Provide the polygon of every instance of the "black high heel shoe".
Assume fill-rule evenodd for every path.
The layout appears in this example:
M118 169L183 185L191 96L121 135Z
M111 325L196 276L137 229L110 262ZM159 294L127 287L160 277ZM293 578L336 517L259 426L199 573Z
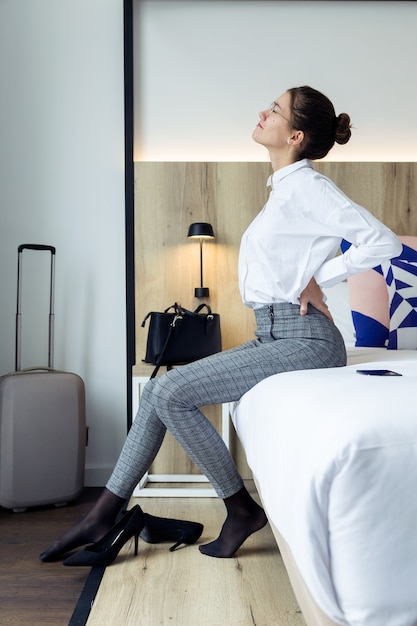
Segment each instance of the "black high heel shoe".
M87 546L81 551L74 554L63 561L63 565L70 566L88 566L90 567L110 565L116 558L120 550L133 535L135 538L135 557L138 552L138 544L139 536L145 524L144 514L140 507L136 505L124 515L120 521L101 539L95 543Z
M196 522L157 517L144 513L145 525L139 536L146 542L150 544L174 541L177 542L168 549L172 551L176 550L181 544L185 544L189 545L195 543L201 535L204 528L202 524Z

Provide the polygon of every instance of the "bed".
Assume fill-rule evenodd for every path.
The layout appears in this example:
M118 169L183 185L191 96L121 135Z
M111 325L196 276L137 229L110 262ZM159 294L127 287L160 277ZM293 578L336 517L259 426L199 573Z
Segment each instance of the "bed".
M417 263L415 258L404 263L376 269L380 281L383 316L373 313L377 325L385 325L386 335L381 346L356 345L361 334L360 322L374 323L369 308L375 309L375 289L366 288L366 281L376 275L364 273L361 298L357 298L358 283L343 284L327 292L329 307L346 341L349 364L342 368L289 372L268 378L249 391L232 410L232 418L288 571L296 595L308 626L416 626L417 622L417 341L412 315L417 305L415 278ZM402 376L371 376L358 374L357 369L384 369L396 371ZM417 238L407 238L407 247L417 251ZM363 302L366 292L373 302ZM374 336L367 343L378 343Z

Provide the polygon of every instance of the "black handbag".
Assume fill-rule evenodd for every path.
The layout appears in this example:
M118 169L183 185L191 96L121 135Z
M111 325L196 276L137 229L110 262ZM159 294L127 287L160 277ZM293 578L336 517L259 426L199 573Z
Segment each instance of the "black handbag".
M212 313L210 306L206 304L201 304L193 311L185 310L180 304L176 303L161 312L148 312L140 326L145 327L146 321L150 318L145 357L143 361L157 366L152 374L151 379L155 376L160 366L165 366L169 368L174 365L186 364L221 351L221 339L220 318L219 314ZM208 309L206 313L200 313L204 308Z

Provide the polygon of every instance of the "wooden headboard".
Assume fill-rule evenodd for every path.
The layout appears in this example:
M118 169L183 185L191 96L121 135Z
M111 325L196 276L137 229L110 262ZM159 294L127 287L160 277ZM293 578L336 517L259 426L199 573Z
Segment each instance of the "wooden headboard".
M204 245L204 283L210 290L208 301L214 311L221 313L224 348L234 346L252 336L253 324L252 313L242 306L237 284L237 258L240 239L244 230L266 201L267 195L266 180L271 171L269 163L191 163L137 162L135 166L135 203L136 349L137 360L143 358L147 332L140 328L141 321L149 310L162 310L177 300L187 308L195 308L202 300L194 299L194 287L199 286L199 248L197 243L187 239L188 226L193 222L206 221L213 225L216 239ZM317 169L327 175L351 198L368 209L398 234L417 234L417 163L323 163L316 163Z
M177 301L191 310L206 300L215 312L220 313L224 348L229 348L253 337L254 323L252 312L242 305L237 282L237 259L241 235L267 199L266 181L271 171L269 163L256 163L136 162L135 167L135 249L136 359L138 364L144 356L147 332L139 326L143 318L149 310L162 310ZM315 167L329 177L352 199L365 207L398 234L417 235L417 163L349 163L319 162ZM204 285L210 288L210 298L200 301L194 297L194 287L199 286L199 246L194 240L187 240L188 227L192 222L209 221L214 227L216 239L204 245Z

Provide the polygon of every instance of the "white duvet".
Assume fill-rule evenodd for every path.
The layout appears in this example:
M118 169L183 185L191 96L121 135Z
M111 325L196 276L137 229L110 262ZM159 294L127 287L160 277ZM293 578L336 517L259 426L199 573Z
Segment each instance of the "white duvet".
M353 348L348 350L348 366L343 368L290 372L270 377L245 394L234 412L233 421L247 455L248 462L259 483L267 512L288 544L303 577L317 603L328 616L338 623L351 626L417 626L417 351L388 351L384 349ZM359 376L356 369L390 369L402 373L400 377Z

